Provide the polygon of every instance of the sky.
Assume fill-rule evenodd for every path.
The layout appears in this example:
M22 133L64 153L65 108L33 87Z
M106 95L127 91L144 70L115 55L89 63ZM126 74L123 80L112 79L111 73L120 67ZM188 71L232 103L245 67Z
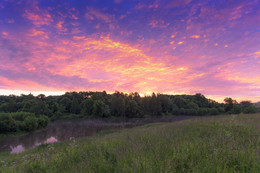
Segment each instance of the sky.
M128 93L137 91L143 95L148 95L152 92L170 94L190 94L201 93L214 100L221 101L226 97L231 97L239 101L243 100L260 101L260 0L134 0L0 0L0 94L5 95L27 93L53 95L62 94L67 91L105 91L110 92L119 91Z

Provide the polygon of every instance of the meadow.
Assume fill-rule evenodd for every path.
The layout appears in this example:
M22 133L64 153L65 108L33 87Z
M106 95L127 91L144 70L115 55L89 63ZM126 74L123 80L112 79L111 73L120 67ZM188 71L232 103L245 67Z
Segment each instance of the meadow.
M95 136L91 137L51 144L45 144L30 150L17 154L0 153L0 172L103 172L165 172L260 172L260 140L259 136L260 132L260 113L256 114L222 115L216 116L204 117L167 123L153 123L129 129L104 131Z

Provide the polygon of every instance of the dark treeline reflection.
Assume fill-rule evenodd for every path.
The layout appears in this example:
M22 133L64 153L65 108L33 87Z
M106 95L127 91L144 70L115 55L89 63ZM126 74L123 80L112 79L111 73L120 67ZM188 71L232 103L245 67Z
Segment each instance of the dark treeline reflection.
M45 128L41 130L37 131L31 132L23 136L8 136L4 138L0 138L0 152L18 153L34 147L38 146L42 144L52 143L62 141L72 140L76 138L88 136L92 136L99 132L103 130L117 129L128 128L153 122L177 121L195 117L193 116L170 116L166 117L158 117L142 118L122 119L92 120L59 120L52 122Z
M73 120L68 120L66 121L56 121L51 123L45 128L39 131L31 132L24 136L9 136L2 139L0 139L0 151L7 151L13 153L20 152L30 148L32 148L41 144L47 143L51 143L55 142L68 140L80 137L87 136L91 136L100 131L101 130L103 130L120 127L124 125L111 123L104 123L100 121L84 120L85 121Z
M238 103L231 98L226 98L223 103L219 103L213 100L207 98L201 94L189 95L177 95L153 94L150 96L141 97L137 92L128 94L125 94L117 91L112 94L108 94L104 91L102 92L68 92L60 96L50 96L46 97L45 95L41 94L37 96L30 95L13 96L15 95L5 96L0 96L0 112L6 113L15 112L27 112L34 113L38 117L43 114L53 120L62 118L79 117L118 117L132 118L143 117L146 115L152 116L173 115L215 115L223 113L234 114L238 114L242 112L247 113L253 113L258 111L256 107L249 101L245 101Z

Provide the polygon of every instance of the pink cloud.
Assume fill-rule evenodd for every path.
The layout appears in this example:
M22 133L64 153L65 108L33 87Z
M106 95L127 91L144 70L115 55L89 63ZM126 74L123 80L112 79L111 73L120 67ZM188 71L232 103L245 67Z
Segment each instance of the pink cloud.
M46 12L38 14L30 11L29 10L25 10L25 14L24 16L31 21L32 21L33 24L37 26L44 25L50 25L53 20L50 14L48 13L44 13Z
M86 18L92 20L96 19L107 23L111 23L114 19L113 15L107 14L100 11L96 9L89 7L87 7L87 11L88 11L85 15Z

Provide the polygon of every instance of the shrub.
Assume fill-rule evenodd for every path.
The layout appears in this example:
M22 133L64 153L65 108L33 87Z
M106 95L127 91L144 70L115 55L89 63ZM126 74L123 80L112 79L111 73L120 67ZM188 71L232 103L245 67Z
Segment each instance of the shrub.
M234 104L232 110L231 110L233 114L240 114L241 112L241 106L238 104Z
M175 115L179 115L179 109L180 108L176 107L172 109L172 114Z
M34 113L26 112L13 112L15 113L11 113L11 117L12 116L14 120L19 121L24 121L25 118L29 116L31 117L35 117L35 114Z
M41 115L38 119L38 128L43 128L47 126L49 122L49 118L47 116Z
M36 117L28 116L24 119L24 129L22 130L31 131L36 130L38 126L38 121Z
M207 108L199 108L198 111L198 115L204 116L202 115L207 115L209 112Z
M186 109L186 115L197 115L197 110L195 109Z
M11 114L5 113L1 113L0 116L0 133L13 132L17 130L17 128L16 124L14 120L10 115Z
M198 109L199 108L197 104L193 102L189 102L186 107L189 109Z
M210 109L210 114L212 115L216 115L220 114L218 110L219 109L213 108Z
M103 117L104 113L105 105L103 101L101 100L95 100L94 105L94 107L93 111L95 116L98 117Z
M255 106L251 105L252 106L249 106L244 109L244 113L256 113L257 112L257 108Z
M181 115L185 115L186 114L186 110L184 108L180 108L179 111L180 116Z

